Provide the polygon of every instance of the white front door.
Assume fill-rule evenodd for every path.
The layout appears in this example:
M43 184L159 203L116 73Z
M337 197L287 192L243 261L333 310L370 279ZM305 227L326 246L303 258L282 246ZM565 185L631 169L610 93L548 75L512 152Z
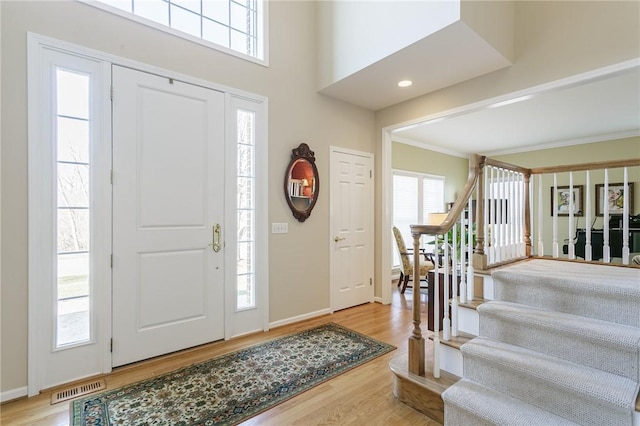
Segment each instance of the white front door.
M331 309L334 311L374 301L373 268L374 245L373 240L373 158L371 154L331 147L330 166L330 194L331 264L330 268L331 282Z
M112 365L117 366L224 338L223 240L222 235L223 216L224 154L224 93L114 65L113 70L113 323L112 331L113 343Z

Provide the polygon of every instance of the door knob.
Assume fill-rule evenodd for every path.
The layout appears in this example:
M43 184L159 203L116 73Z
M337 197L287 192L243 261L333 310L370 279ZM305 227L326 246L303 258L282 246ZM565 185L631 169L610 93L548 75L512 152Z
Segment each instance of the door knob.
M337 235L334 239L334 240L336 243L340 241L347 239L343 237L344 238L337 237Z

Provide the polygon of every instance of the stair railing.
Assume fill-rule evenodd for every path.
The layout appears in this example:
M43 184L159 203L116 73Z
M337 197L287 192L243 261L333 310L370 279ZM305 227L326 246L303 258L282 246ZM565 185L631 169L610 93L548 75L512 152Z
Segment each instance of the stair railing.
M559 182L568 180L568 194L583 186L577 184L582 178L576 172L584 172L586 190L582 195L586 201L569 196L566 214L568 218L567 259L575 260L577 251L575 237L577 226L576 219L584 215L586 224L595 223L590 189L594 169L603 171L602 193L607 195L609 188L622 189L622 209L611 209L604 196L595 196L602 203L603 229L603 262L611 262L611 248L609 242L610 220L616 213L621 215L619 230L622 234L622 252L623 264L629 264L630 245L629 238L629 216L633 213L631 185L628 168L640 166L640 159L527 169L478 155L471 155L468 181L448 213L431 215L427 224L411 225L414 253L420 252L420 239L422 235L434 236L436 245L432 286L433 322L433 377L440 378L440 322L442 322L442 341L458 335L458 304L474 300L474 273L535 256L546 256L544 246L545 209L551 208L552 224L552 258L560 258L559 227L559 187ZM414 297L412 306L413 328L409 341L408 368L410 374L425 376L425 341L422 335L420 297ZM593 243L590 232L586 232L585 260L593 260ZM545 182L550 178L544 176L552 176L551 197L549 205L544 202ZM609 178L609 170L622 169L622 182L613 184ZM420 282L419 256L414 256L414 282ZM531 238L532 230L537 231L537 244L533 248ZM442 286L444 312L440 312L440 290ZM584 214L577 206L580 202L587 206ZM536 211L536 220L532 216L531 211Z
M419 253L421 235L429 235L434 237L436 246L434 261L434 282L428 285L433 286L434 326L434 357L433 374L436 378L440 377L439 351L439 324L441 317L439 310L440 290L440 273L442 269L444 282L444 300L449 301L451 298L449 292L451 276L456 277L458 269L458 264L463 265L464 261L458 261L458 252L461 259L470 259L472 252L472 239L473 233L463 231L468 224L473 224L472 217L472 207L471 197L476 187L485 158L474 154L470 159L470 167L467 181L460 195L448 213L440 215L431 216L428 224L416 225L411 225L414 253ZM420 297L414 296L412 305L413 323L414 328L409 339L408 367L409 373L421 376L425 376L425 343L420 326L421 316ZM460 285L462 297L466 300L469 295L473 295L473 262L468 262L467 272L464 285ZM444 338L449 339L452 332L451 327L451 320L447 303L444 310L443 322ZM418 256L414 256L414 282L420 282L420 260ZM457 302L452 313L453 321L453 335L457 335ZM456 236L459 228L466 238ZM448 233L452 231L452 245L450 246ZM458 293L457 285L453 285L455 290L454 299ZM442 247L442 256L438 251L438 247ZM467 206L469 210L468 216L465 212Z
M626 160L588 163L537 168L532 169L534 191L537 193L535 221L532 222L537 238L533 254L539 257L550 257L556 259L576 260L580 257L585 261L611 263L614 257L620 258L623 265L630 265L631 247L635 251L640 251L640 229L636 223L633 227L633 233L629 221L631 216L635 213L633 203L633 183L629 177L632 172L635 176L639 175L640 158ZM550 188L551 200L549 204L551 211L551 238L545 238L545 216L549 214L545 208L545 193ZM583 228L579 228L579 223L584 216ZM609 193L619 198L609 200ZM568 223L561 217L568 216ZM632 235L636 236L633 241L629 241ZM565 235L561 228L567 227ZM563 206L559 205L563 201L567 203ZM594 241L594 236L598 237L598 241ZM616 238L615 244L610 240Z

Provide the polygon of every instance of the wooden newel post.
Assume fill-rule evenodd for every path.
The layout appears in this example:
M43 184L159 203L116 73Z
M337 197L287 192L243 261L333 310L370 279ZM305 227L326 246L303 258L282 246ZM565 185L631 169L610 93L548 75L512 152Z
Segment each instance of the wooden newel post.
M478 172L478 180L476 186L476 213L475 217L476 229L476 244L473 250L473 265L476 270L485 270L487 262L486 255L484 252L484 211L485 207L484 203L485 199L484 175L485 157L476 156Z
M422 335L420 324L421 313L420 308L420 235L412 233L413 239L413 259L414 263L413 272L413 300L412 309L414 326L412 335L409 339L408 355L409 369L409 373L421 376L425 376L425 341Z

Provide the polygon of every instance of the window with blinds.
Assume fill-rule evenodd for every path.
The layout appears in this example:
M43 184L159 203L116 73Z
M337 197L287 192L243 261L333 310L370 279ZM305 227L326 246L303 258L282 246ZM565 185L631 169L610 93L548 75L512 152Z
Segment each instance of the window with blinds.
M410 228L411 224L425 223L428 213L445 212L444 191L445 177L397 170L393 174L393 201L392 222L400 231L408 247L412 245L412 238ZM397 248L393 239L393 267L399 267L400 261ZM424 246L428 241L428 236L423 236L421 241Z

